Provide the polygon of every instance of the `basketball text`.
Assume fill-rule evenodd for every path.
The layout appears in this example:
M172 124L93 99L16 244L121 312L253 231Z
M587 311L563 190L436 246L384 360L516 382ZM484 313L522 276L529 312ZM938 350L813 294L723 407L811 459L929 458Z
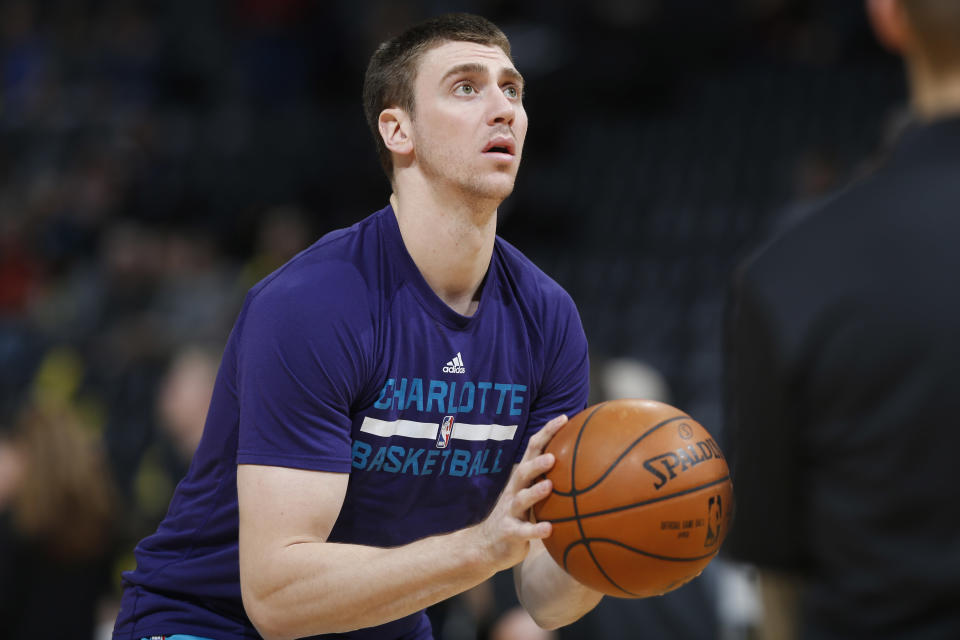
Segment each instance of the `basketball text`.
M507 465L501 460L502 448L498 447L474 450L455 448L431 449L397 446L381 446L376 448L362 441L354 441L352 451L352 466L354 470L371 472L376 471L394 474L407 474L416 476L437 475L447 475L457 477L468 477L501 473Z

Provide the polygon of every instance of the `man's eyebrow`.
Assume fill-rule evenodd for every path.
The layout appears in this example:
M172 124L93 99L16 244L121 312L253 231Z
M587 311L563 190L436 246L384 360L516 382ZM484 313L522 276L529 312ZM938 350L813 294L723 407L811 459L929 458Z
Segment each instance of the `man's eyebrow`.
M449 77L464 74L483 74L487 73L488 69L485 65L474 62L470 63L464 63L453 67L446 72L440 82L445 82ZM523 85L524 81L523 77L515 68L509 67L501 70L501 75L518 84Z
M502 74L516 84L523 86L525 83L524 79L520 72L515 69L511 67L503 70Z

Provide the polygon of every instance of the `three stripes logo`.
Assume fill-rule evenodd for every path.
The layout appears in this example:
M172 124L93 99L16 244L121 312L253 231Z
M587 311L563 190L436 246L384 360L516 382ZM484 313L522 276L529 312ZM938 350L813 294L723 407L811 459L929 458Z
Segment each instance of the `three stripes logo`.
M463 359L461 353L457 352L456 356L444 366L442 370L444 373L465 374L465 369Z

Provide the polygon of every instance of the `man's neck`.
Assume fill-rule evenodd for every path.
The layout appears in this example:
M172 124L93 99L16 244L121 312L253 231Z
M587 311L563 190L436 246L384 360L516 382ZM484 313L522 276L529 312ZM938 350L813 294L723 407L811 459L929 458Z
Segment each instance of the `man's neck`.
M431 189L397 189L389 200L396 215L402 238L408 252L427 283L440 299L461 315L473 315L478 305L480 287L490 264L496 233L496 202L470 202L458 197L450 197Z
M947 76L942 74L934 75L921 65L915 64L911 66L910 83L912 109L922 120L929 121L941 119L953 116L960 116L960 69Z

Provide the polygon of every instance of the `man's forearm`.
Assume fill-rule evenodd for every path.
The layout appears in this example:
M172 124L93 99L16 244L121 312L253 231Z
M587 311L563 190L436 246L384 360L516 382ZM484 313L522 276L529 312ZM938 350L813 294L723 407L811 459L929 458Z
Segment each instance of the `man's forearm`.
M581 584L560 568L548 553L540 540L531 541L531 549L524 561L514 569L515 581L520 602L541 628L554 629L572 623L594 608L599 602L603 594Z
M378 625L409 615L478 584L494 574L497 569L476 545L472 529L465 529L444 535L429 537L400 547L384 548L314 541L297 542L273 551L270 557L256 560L260 575L252 575L241 566L241 583L247 612L262 635L270 640L340 632Z
M517 565L527 557L531 542L543 549L540 539L550 534L550 523L532 523L527 516L535 503L550 494L551 482L541 477L555 463L552 454L543 454L545 445L567 420L559 415L531 437L521 462L516 465L492 510L481 523L448 534L426 538L399 547L383 548L326 542L346 493L348 475L253 465L238 465L240 579L245 610L258 631L269 639L293 638L364 628L396 620L479 584L501 570Z

